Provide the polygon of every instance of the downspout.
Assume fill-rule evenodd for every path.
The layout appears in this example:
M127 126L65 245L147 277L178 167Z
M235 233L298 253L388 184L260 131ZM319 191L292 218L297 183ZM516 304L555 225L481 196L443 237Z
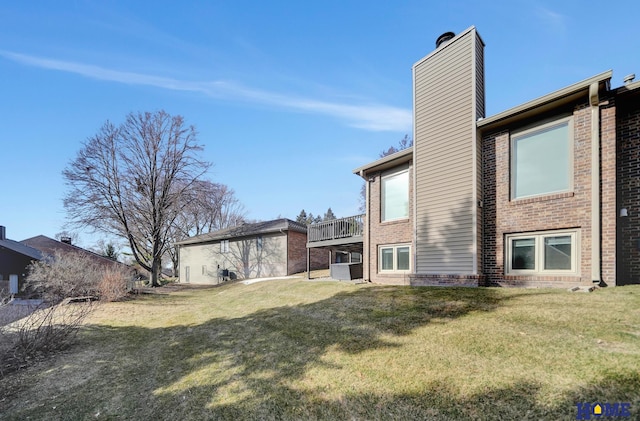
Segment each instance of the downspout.
M366 227L366 231L363 236L363 254L362 258L363 268L363 277L365 281L370 281L370 264L371 260L370 255L370 182L365 175L364 170L361 170L359 175L365 182L366 195L365 196L365 211ZM367 262L366 267L366 273L365 270L365 262Z
M591 108L591 137L592 141L591 158L591 190L592 194L591 209L591 224L592 236L591 259L591 276L593 284L601 284L601 221L600 198L600 141L599 102L599 83L595 82L590 85L589 92L589 101Z

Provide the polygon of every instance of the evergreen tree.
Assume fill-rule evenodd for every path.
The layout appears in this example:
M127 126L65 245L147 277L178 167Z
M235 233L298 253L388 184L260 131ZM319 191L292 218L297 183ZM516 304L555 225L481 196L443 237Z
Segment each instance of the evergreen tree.
M330 207L329 207L327 211L324 216L323 220L325 221L337 219L337 218Z
M303 208L298 216L297 215L296 222L297 222L301 224L307 224L308 222L308 218L305 210Z

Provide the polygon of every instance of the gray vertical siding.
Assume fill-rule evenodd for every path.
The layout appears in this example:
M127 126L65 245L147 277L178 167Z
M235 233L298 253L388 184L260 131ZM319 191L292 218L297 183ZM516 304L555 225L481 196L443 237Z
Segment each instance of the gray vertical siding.
M482 41L472 27L416 64L414 68L415 179L416 251L416 274L476 274L478 266L477 255L478 226L477 201L480 178L478 171L478 147L476 139L476 119L484 114L484 89L483 84Z

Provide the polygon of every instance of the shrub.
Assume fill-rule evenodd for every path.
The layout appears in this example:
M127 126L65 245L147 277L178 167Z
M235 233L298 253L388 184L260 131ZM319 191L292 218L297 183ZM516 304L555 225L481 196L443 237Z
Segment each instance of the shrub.
M28 309L31 313L12 323L0 327L0 377L27 365L31 362L47 355L66 348L71 345L79 329L87 315L92 311L93 305L90 301L79 303L63 304L52 306L45 303L35 308ZM23 306L17 306L5 305L5 310L9 307L16 307L14 311L24 311Z
M56 303L66 298L93 296L97 296L99 292L98 285L102 273L104 269L89 257L79 253L62 253L56 250L54 255L40 261L34 261L30 266L24 289L32 291L39 295L47 302Z
M122 299L128 294L129 282L131 279L131 272L129 271L113 267L103 270L98 286L100 299L106 301L116 301Z
M79 253L61 253L57 251L52 257L31 264L29 273L24 287L33 291L49 302L55 303L67 298L84 297L94 297L109 301L113 301L123 298L127 292L128 282L131 278L132 272L120 266L107 264L100 264L90 257Z

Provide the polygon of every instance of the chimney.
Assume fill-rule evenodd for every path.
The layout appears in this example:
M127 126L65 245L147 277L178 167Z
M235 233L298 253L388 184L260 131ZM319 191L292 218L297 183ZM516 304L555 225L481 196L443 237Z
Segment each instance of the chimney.
M67 244L72 245L72 241L71 237L62 237L61 236L60 241Z
M0 226L0 240L6 240L6 230L5 226Z
M444 274L461 273L477 275L481 272L481 265L478 258L480 243L479 234L482 221L478 205L484 194L477 180L482 180L480 155L481 141L478 137L476 121L485 115L484 62L484 43L473 26L457 34L446 32L437 38L436 49L413 65L414 87L414 149L413 153L414 177L414 217L416 221L414 273ZM449 228L434 233L433 226L443 226Z
M450 40L455 37L455 33L451 32L446 32L439 36L436 41L436 49L440 47L442 45L446 43Z

